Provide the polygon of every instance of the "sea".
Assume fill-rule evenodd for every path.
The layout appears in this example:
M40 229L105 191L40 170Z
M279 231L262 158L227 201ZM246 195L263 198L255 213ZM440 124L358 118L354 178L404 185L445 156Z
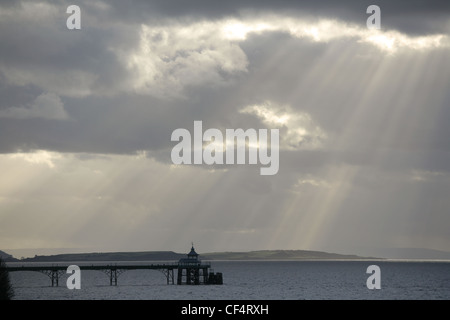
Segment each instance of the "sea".
M192 286L167 284L165 275L157 270L130 270L120 274L117 286L111 286L107 275L99 271L81 270L81 289L67 289L66 281L70 275L65 273L60 279L58 287L52 287L50 278L46 275L38 272L28 271L11 272L10 277L16 300L450 300L450 261L392 261L386 260L378 261L346 261L211 261L211 268L223 274L223 285L204 285ZM367 272L370 265L379 266L379 276L380 289L369 289L367 283L372 274ZM44 265L83 265L87 262L75 262L65 263L57 262ZM20 262L7 264L13 266L24 264ZM114 264L114 262L100 262L96 264ZM125 261L116 264L127 264Z

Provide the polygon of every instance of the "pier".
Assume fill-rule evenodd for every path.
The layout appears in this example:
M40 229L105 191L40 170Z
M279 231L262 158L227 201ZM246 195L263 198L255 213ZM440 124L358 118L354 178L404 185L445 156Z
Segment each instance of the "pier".
M180 259L178 263L145 264L141 265L137 264L101 265L79 265L80 270L96 270L104 273L108 276L110 284L117 286L119 276L123 273L129 270L157 270L161 272L165 275L168 284L175 284L174 270L177 270L177 285L223 284L222 273L214 273L211 269L211 263L203 263L199 258L192 245L192 249L185 259ZM68 265L27 266L26 264L21 266L7 266L6 269L8 272L31 271L39 272L45 274L50 278L52 286L59 286L59 280L67 271Z

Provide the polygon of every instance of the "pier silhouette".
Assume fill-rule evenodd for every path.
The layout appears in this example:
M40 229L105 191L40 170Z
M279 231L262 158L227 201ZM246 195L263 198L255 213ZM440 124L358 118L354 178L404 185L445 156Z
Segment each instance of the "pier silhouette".
M95 270L103 272L109 277L110 285L117 286L118 278L124 272L130 270L157 270L162 272L165 276L168 284L175 284L174 270L177 270L177 279L176 284L181 285L219 284L223 284L222 273L215 273L210 269L211 265L209 262L205 263L198 259L198 255L192 245L191 251L187 254L187 258L180 259L179 262L150 264L113 264L79 265L80 270ZM66 272L69 265L44 265L36 266L21 265L23 266L7 266L6 269L9 272L30 271L34 271L42 273L46 275L50 278L52 286L59 286L59 280Z

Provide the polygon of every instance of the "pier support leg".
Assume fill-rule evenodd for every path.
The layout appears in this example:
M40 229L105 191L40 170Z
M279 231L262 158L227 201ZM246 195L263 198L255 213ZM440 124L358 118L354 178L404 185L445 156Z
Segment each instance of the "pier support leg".
M57 270L52 270L51 272L51 276L52 288L53 286L54 288L55 284L57 285L55 286L59 286L59 275Z
M208 282L208 268L203 268L203 284L207 284Z
M167 284L172 284L173 286L174 282L174 273L173 269L167 269Z
M114 285L117 286L117 269L110 269L110 273L109 271L110 277L110 285L112 286L114 281Z
M183 268L178 268L177 275L177 285L181 285L182 284L182 280Z

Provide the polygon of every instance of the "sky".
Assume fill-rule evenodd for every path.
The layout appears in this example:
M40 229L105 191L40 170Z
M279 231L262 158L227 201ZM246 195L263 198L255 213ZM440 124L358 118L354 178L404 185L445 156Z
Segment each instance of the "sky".
M193 240L198 252L280 249L319 250L370 256L371 249L409 247L450 251L450 9L447 1L376 1L381 11L380 29L368 29L366 22L371 15L365 11L372 1L190 1L23 1L0 1L0 249L13 254L35 255L50 252L144 251L160 250L187 252ZM194 121L202 121L204 129L279 129L279 171L273 175L260 175L260 165L173 165L171 132L181 127L193 132ZM79 5L81 30L69 30L65 22L72 14L65 11L69 5Z

